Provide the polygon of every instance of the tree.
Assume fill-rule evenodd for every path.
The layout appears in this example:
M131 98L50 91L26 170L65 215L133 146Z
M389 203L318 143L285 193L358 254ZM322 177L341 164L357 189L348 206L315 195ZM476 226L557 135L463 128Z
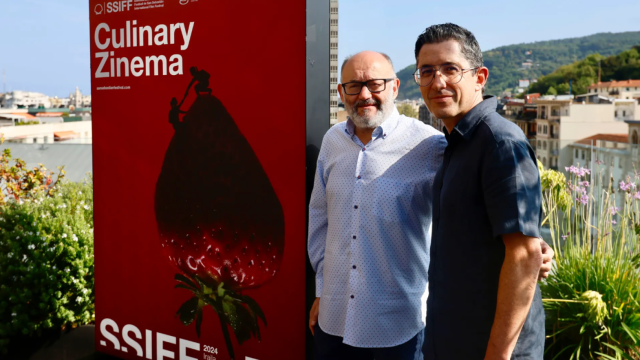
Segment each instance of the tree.
M549 87L546 93L546 95L557 95L558 93L556 89L552 86L550 87Z
M398 112L402 115L413 118L417 118L418 116L418 112L414 110L414 109L412 105L407 103L404 103L397 106Z

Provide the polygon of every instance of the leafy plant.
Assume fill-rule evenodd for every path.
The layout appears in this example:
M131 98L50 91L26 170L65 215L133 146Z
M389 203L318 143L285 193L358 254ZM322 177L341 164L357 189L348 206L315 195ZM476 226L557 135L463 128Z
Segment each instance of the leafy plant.
M5 202L0 207L0 351L6 350L9 339L14 336L39 334L45 329L74 326L91 322L94 318L93 207L93 186L90 178L83 183L63 182L55 186L55 196L47 196L41 191L37 197Z
M569 181L562 183L564 175L552 170L541 170L544 203L543 207L546 217L544 222L548 223L556 256L554 271L541 286L547 318L547 335L549 339L546 355L553 359L637 359L640 355L640 273L638 266L640 245L637 238L640 227L640 192L636 191L635 179L620 182L619 189L613 189L612 184L603 187L602 174L599 170L594 174L588 169L571 166L568 170L570 174ZM621 210L616 204L616 194L624 204Z
M53 179L54 173L49 171L42 163L32 169L27 169L24 161L20 159L13 160L14 164L11 164L12 158L11 151L8 147L0 153L0 205L5 204L10 199L17 201L28 199L34 199L40 196L44 196L49 197L54 196L58 185L65 175L64 167L58 167L59 172L55 181ZM0 133L0 144L4 143L4 139Z

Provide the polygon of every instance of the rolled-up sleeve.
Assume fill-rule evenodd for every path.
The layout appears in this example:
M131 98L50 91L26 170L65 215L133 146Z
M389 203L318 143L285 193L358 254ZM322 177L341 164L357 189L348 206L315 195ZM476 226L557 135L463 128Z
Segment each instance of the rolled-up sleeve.
M308 244L308 252L311 264L316 274L316 297L320 297L322 293L324 256L326 244L328 224L326 189L326 185L324 177L324 162L326 158L326 147L323 142L318 158L314 185L309 205L309 221Z
M485 157L482 173L482 183L487 211L495 237L506 234L519 232L529 237L540 237L541 203L542 199L541 192L540 178L533 151L526 143L507 140L496 143L496 147L488 151Z

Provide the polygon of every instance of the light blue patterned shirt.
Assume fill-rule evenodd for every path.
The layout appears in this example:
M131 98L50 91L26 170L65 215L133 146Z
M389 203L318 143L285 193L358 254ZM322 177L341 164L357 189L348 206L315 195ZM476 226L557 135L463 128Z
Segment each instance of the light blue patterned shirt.
M308 250L311 262L316 273L316 296L320 297L319 324L323 331L329 334L342 337L345 344L358 347L391 347L407 342L425 327L432 206L432 187L434 176L441 163L446 141L442 133L417 120L400 115L394 107L392 115L374 130L371 142L365 145L356 137L352 120L334 125L324 137L317 163L316 177L309 207L309 231Z

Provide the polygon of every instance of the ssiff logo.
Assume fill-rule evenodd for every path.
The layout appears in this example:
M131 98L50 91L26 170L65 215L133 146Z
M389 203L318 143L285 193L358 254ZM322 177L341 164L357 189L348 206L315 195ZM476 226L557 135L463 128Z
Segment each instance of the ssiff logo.
M103 6L101 4L97 4L94 9L95 14L98 15L102 14L103 12Z

